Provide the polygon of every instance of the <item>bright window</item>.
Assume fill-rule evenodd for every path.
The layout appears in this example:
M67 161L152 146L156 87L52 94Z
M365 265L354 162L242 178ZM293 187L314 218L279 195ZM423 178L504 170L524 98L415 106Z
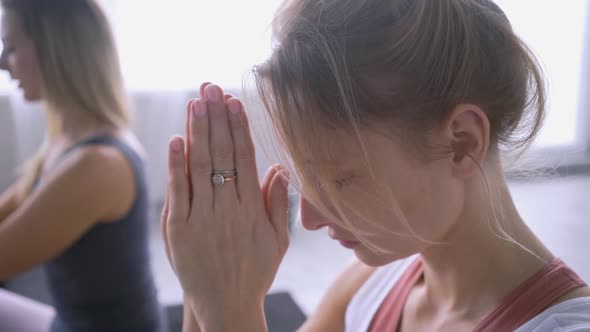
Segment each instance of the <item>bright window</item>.
M270 24L279 0L236 1L220 0L210 1L174 0L126 0L124 1L111 1L111 12L119 44L123 69L128 84L131 88L152 90L197 88L203 80L212 81L226 87L237 88L242 86L242 78L254 64L260 63L267 57L270 50Z
M549 88L549 104L545 126L536 142L537 146L548 146L571 145L575 143L578 116L582 80L581 71L584 48L584 35L586 26L590 26L586 21L588 10L586 0L553 1L547 0L496 0L497 4L502 7L510 19L515 30L533 50L544 64ZM586 58L590 57L587 53Z
M124 71L129 87L152 90L195 88L202 80L211 80L228 87L240 88L243 76L255 64L263 61L270 51L270 22L279 0L238 1L224 0L210 1L168 0L164 6L160 0L104 0L109 2L119 42ZM581 78L580 72L583 56L583 44L588 0L553 1L547 0L496 0L509 17L516 31L536 53L545 67L549 88L549 106L545 125L536 143L543 147L575 144L576 122L580 106Z
M107 9L112 21L118 42L123 70L127 85L133 90L151 90L155 91L196 89L203 80L213 81L229 88L240 88L243 78L253 65L265 60L270 51L270 22L280 0L258 0L254 1L220 0L210 1L194 0L101 0ZM548 79L550 100L546 124L537 142L538 147L570 145L575 143L581 88L581 68L583 58L583 44L588 0L570 0L561 2L546 0L496 0L511 20L516 31L537 54L545 66ZM8 82L8 75L0 76L0 90L13 89L13 85Z

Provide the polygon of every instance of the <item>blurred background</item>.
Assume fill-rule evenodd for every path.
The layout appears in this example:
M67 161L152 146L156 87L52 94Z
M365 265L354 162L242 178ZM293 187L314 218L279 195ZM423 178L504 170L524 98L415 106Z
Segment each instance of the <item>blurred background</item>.
M166 260L157 225L167 182L166 157L168 140L174 134L183 133L186 101L197 96L200 83L206 81L215 82L236 95L243 96L242 87L252 66L263 61L271 51L269 23L280 0L239 1L235 0L204 1L200 0L101 0L114 26L124 75L134 116L134 129L147 151L153 215L153 266L160 292L160 299L165 304L179 304L182 298L181 290ZM521 170L536 169L555 170L539 177L514 177L511 181L511 189L524 218L552 250L580 273L585 280L590 281L590 260L586 257L590 249L590 203L590 48L590 0L553 1L549 0L495 0L509 16L515 29L541 59L548 79L550 100L545 126L535 144L519 166ZM352 259L351 253L330 240L323 231L311 233L296 225L292 231L292 244L271 291L288 290L304 312L309 313L317 304L323 291L341 268ZM12 183L18 166L37 149L44 135L44 116L40 105L24 103L20 92L6 74L2 72L0 79L0 191ZM38 299L46 300L40 280L32 273L10 283L9 288ZM264 172L274 159L267 154L268 142L263 135L256 135L260 174ZM248 111L257 133L263 133L265 125L260 107L255 99L250 99Z

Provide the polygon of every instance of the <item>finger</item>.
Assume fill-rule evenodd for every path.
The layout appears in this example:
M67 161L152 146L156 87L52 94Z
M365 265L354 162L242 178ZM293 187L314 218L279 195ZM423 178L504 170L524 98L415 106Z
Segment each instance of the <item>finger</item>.
M167 219L169 214L169 199L170 191L168 188L167 191L165 203L162 210L161 217L161 221L163 221Z
M169 199L169 213L168 215L166 229L170 231L170 226L179 226L186 222L189 214L189 190L188 179L185 173L185 165L184 140L180 137L175 137L170 141L169 156L169 190L170 194Z
M190 126L189 122L190 118L190 113L193 109L194 108L194 104L196 101L196 99L192 99L187 103L186 112L186 124L185 128L187 143L187 147L189 147L191 142L190 137Z
M234 160L234 146L228 122L228 114L226 104L223 98L223 92L221 88L215 85L210 85L206 87L207 107L209 111L210 137L210 151L214 171L235 171ZM236 181L230 181L222 185L214 188L214 206L217 208L236 199ZM237 177L241 177L240 173Z
M163 240L166 254L169 261L171 265L173 270L175 270L171 257L170 252L168 237L167 228L167 221L169 213L169 202L170 190L168 190L166 197L165 203L162 211L161 220L161 233Z
M266 197L266 193L268 192L268 188L274 176L278 170L277 165L272 165L274 166L269 167L263 180L263 182L261 186L261 192L262 190L264 196Z
M269 215L270 221L276 231L279 241L285 251L289 241L288 234L288 174L282 170L275 174L269 188L268 198L270 211Z
M233 95L229 93L225 93L224 96L224 100L226 101L234 97L233 96Z
M186 156L186 160L190 160L190 149L192 142L190 131L190 114L194 108L194 104L196 101L196 99L191 99L188 103L186 113L186 125L185 132L186 132L185 136L187 141L186 143L185 152ZM192 180L189 184L189 199L191 203L192 201L193 189ZM188 163L185 167L185 171L189 179L191 179L191 171Z
M191 182L194 189L192 209L196 209L196 211L210 210L213 205L213 189L211 181L212 162L210 153L208 109L206 103L200 99L195 101L191 115L189 118L190 126L190 132L192 144L190 148L190 158Z
M238 176L236 183L239 197L248 197L254 192L260 189L256 164L255 151L254 145L250 133L247 119L241 103L238 99L233 98L227 101L230 115L231 133L233 141L235 166Z
M206 95L205 90L207 86L213 84L209 82L205 82L201 84L200 89L200 95L201 99L206 99Z
M266 174L261 187L261 191L264 202L265 207L268 215L270 215L270 210L267 208L269 207L268 200L268 190L270 186L270 184L275 175L279 170L279 168L275 165L270 167Z

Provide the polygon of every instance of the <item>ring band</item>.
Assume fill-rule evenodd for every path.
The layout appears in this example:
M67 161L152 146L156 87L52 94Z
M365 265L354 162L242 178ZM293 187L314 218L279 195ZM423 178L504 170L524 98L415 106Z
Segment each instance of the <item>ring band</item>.
M215 170L211 173L214 174L231 175L236 175L236 170Z
M212 176L212 181L213 185L217 186L221 186L222 185L226 182L235 180L237 177L237 173L235 170L231 171L225 170L221 170L219 171L213 171Z

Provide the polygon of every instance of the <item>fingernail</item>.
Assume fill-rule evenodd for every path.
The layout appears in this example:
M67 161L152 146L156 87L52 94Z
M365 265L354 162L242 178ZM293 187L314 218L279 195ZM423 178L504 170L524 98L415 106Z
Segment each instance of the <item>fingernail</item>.
M222 97L221 90L216 86L208 86L206 89L206 93L208 100L215 102L221 101Z
M173 152L180 152L182 149L182 144L180 138L176 137L173 137L171 141L170 146Z
M200 92L204 92L207 86L213 83L209 82L205 82L201 84L199 90ZM202 98L206 97L201 95L200 97Z
M196 101L193 106L193 114L197 117L203 117L206 113L207 109L205 105L199 101Z

